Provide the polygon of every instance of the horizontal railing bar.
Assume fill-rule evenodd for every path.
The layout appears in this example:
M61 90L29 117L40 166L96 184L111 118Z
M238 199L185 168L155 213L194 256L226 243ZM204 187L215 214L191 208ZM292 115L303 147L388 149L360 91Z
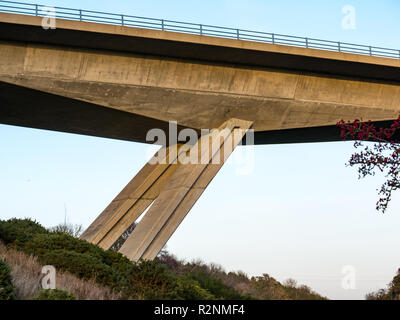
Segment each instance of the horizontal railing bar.
M60 15L56 16L56 18L60 18L63 19L63 18L71 20L80 20L80 19L79 17L75 17L63 16Z
M180 30L178 29L170 28L166 28L163 30L167 31L176 32L180 32ZM194 34L198 34L198 32L190 31L186 31L188 32L184 32L187 33Z
M297 43L302 45L304 44L305 46L305 42L297 40L288 39L284 38L274 38L276 43L276 41L281 41L291 43Z
M308 48L313 49L317 49L331 51L337 51L337 46L335 47L326 47L315 45L309 45Z
M136 19L149 20L161 22L163 20L161 19L151 18L136 16L128 15L124 15L124 18L131 18ZM166 21L165 19L164 21Z
M253 39L262 40L267 42L271 42L272 44L272 37L264 37L258 36L244 35L240 34L240 39L242 40Z
M380 47L371 47L372 49L376 49L383 50L395 53L399 53L399 50L393 49L384 48Z
M182 26L178 26L164 23L164 27L166 28L169 27L173 27L186 30L196 30L197 32L199 31L199 27L195 28L195 27Z
M58 17L62 15L66 15L68 17L75 17L79 18L79 13L78 15L74 13L64 12L56 12L55 15L55 17ZM38 15L42 16L41 14Z
M32 6L36 6L36 4L26 3L17 2L13 1L4 1L6 0L0 2L7 3L18 4Z
M298 45L288 42L284 41L280 41L278 40L273 42L275 43L273 44L287 45L285 46L299 47ZM300 46L303 47L305 48L305 46Z
M400 50L395 49L342 42L327 40L272 33L250 30L186 22L143 17L90 10L84 10L62 7L58 7L4 0L0 0L0 11L4 12L38 16L52 15L52 12L44 12L46 8L54 8L55 12L55 18L61 18L73 20L128 26L158 30L204 35L233 39L285 45L299 47L368 55L400 59Z
M330 44L320 43L308 42L308 45L309 47L314 45L317 46L325 47L330 48L338 48L338 44L337 43L335 44Z
M82 12L92 13L97 14L108 15L117 16L121 17L121 14L110 13L104 12L95 11L87 10L82 10ZM79 12L79 9L75 9L78 10ZM56 7L55 7L56 9L58 8Z
M300 39L304 41L305 41L306 38L297 36L286 35L280 34L274 34L275 37L287 38L294 39Z
M209 28L221 29L228 30L236 31L238 29L228 27L224 27L209 25L204 24L201 26Z
M125 26L132 27L147 29L156 30L160 30L160 28L158 27L146 26L134 24L125 24Z
M233 35L237 36L237 32L232 32L224 31L209 29L204 28L202 29L204 34L204 32L213 32L219 34Z
M273 37L271 36L267 37L269 36L258 36L254 35L242 34L240 32L240 39L244 39L249 38L263 40L268 41L272 43L272 41Z
M29 12L23 13L25 12L21 13L20 11L8 10L2 10L2 12L11 13L17 13L27 15L35 15Z
M84 17L95 18L104 19L110 21L121 21L121 17L117 18L105 17L99 16L87 15L86 13L82 13L82 20Z
M336 44L337 46L338 42L336 41L327 40L319 39L312 38L308 38L307 37L308 41L312 42L313 41L315 42L328 43Z
M85 19L85 21L92 22L100 22L106 24L113 24L113 23L107 20L99 20L89 19ZM77 19L79 19L78 17Z
M220 37L220 35L214 33L208 32L204 32L203 35L210 36ZM225 38L236 39L236 37L232 36L227 36L229 35L225 36Z
M360 52L355 50L349 49L341 49L341 52L344 53L355 53L359 54L370 55L366 52Z
M346 45L358 47L362 47L369 48L369 46L365 45L355 44L343 42L340 42L341 45Z
M146 25L152 25L157 26L158 29L161 30L161 26L160 23L148 22L137 21L129 20L124 20L124 25L128 25L130 23L134 23Z
M183 22L171 20L164 20L165 23L175 23L188 25L197 26L199 29L200 25L200 24L193 23ZM160 21L162 21L161 19Z
M398 53L395 52L391 53L392 52L387 52L379 50L376 50L376 48L372 49L374 50L370 50L374 53L381 53L391 55L399 55L400 53L400 52L396 52Z
M240 33L244 33L244 34L248 33L257 34L262 34L266 35L271 36L274 34L272 33L258 31L254 31L243 29L239 29L240 31Z
M341 44L341 49L348 49L358 51L366 52L370 52L369 47L368 49L366 48L355 48L353 47L345 46Z
M26 10L30 10L34 11L36 10L35 7L29 8L24 8L12 6L4 5L0 5L1 8L9 8L13 9Z
M57 7L42 5L38 5L38 8L42 8L49 7L54 8L56 10L66 10L76 12L78 15L80 11L79 9L75 9L63 7ZM85 11L87 10L83 10L81 11Z

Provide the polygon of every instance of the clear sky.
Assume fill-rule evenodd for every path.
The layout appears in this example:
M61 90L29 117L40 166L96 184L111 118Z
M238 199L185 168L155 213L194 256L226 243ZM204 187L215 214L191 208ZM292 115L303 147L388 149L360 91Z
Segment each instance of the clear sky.
M376 191L382 181L381 176L357 181L357 171L344 165L354 150L350 142L292 144L255 147L255 168L249 175L237 175L235 162L224 166L168 243L168 250L181 258L189 260L197 258L220 264L227 270L241 270L250 275L268 274L281 281L291 277L333 299L363 298L366 293L384 287L392 278L400 265L399 245L400 197L396 193L385 216L375 211ZM64 221L64 203L66 204L69 222L87 227L145 163L149 145L39 130L0 125L0 219L32 217L46 226L52 226ZM95 10L226 26L394 48L400 48L400 2L395 0L323 1L260 1L215 0L189 1L136 1L130 0L54 1L48 0L42 4ZM352 5L356 10L356 29L342 29L342 7ZM353 266L356 273L356 286L354 290L342 289L343 266ZM234 157L241 152L235 150Z

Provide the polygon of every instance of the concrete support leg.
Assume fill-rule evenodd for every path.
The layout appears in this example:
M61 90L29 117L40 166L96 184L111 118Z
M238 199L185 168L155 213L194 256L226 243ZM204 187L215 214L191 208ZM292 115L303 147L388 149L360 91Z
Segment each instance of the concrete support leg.
M99 246L105 249L109 249L116 241L138 218L158 196L161 190L177 168L176 161L180 145L158 151L155 155L139 172L89 227L81 236L81 238ZM160 163L152 164L154 158L160 159L160 152L166 160ZM173 154L171 161L168 158ZM177 148L174 152L171 148Z
M151 205L151 206L119 251L133 261L138 261L142 259L154 259L169 239L235 148L240 142L248 129L252 126L252 122L235 119L230 119L219 128L208 135L201 137L196 144L188 149L173 146L179 150L172 157L167 154L168 158L174 159L164 164L147 164L82 235L82 238L106 249L110 248L125 230ZM178 157L192 153L196 155L195 160L185 164L180 161L176 161Z

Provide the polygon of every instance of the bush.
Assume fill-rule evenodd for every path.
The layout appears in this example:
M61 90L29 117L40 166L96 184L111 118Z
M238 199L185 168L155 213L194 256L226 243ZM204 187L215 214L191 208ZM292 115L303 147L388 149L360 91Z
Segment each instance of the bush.
M93 279L102 285L123 293L124 297L138 299L206 299L214 297L199 286L198 282L190 279L185 279L175 274L164 265L157 261L143 261L137 264L133 263L119 253L110 250L106 251L92 244L74 237L68 234L59 232L50 232L33 221L13 219L5 222L0 221L0 238L15 248L37 257L40 263L54 266L57 270L69 272L83 279ZM24 230L28 230L24 237Z
M80 237L80 236L84 230L82 225L62 224L60 224L56 226L49 229L49 231L55 233L66 234L72 236L76 238Z
M36 222L29 219L19 220L21 219L11 219L7 221L0 221L0 238L6 245L12 243L18 246L30 240L37 234L44 234L49 232L46 229Z
M0 300L15 300L16 298L15 289L12 282L11 271L10 267L2 260L0 258Z
M198 282L183 276L178 276L177 284L178 286L177 290L179 297L180 297L185 300L213 300L217 298L208 291L200 286Z
M75 296L71 294L66 291L55 289L51 290L41 290L38 296L31 300L76 300Z
M194 280L198 282L200 286L208 291L217 298L220 299L233 300L231 299L238 300L245 298L233 288L226 285L219 279L212 276L203 270L196 270L191 272L186 273L186 276L190 279Z
M39 256L38 258L41 263L54 266L58 271L67 271L83 279L90 279L94 278L100 284L112 287L117 287L118 275L111 267L101 262L97 257L86 254L83 254L71 251L63 250L51 250Z
M375 292L370 293L365 296L366 300L400 300L400 269L398 269L397 273L392 280L385 289L381 289Z
M286 287L267 275L249 279L244 273L227 273L220 267L213 265L209 266L199 262L185 263L164 252L155 261L142 261L138 263L133 263L119 253L109 250L103 250L97 246L75 237L59 229L48 231L36 222L28 219L22 220L12 219L7 221L0 221L0 238L9 246L35 256L41 264L52 265L59 271L65 271L83 279L92 279L102 285L122 294L122 298L141 299L175 299L196 300L219 299L250 299L254 298L265 299L304 299L323 298L306 287L297 287L290 283ZM397 279L392 291L398 292L400 280ZM42 293L46 299L50 292Z
M121 254L110 250L106 251L84 240L78 239L66 234L56 233L48 233L46 234L37 234L29 241L23 244L22 248L25 252L40 256L44 254L45 252L55 250L63 250L70 251L81 254L88 255L97 259L101 262L110 266L117 265L123 265L127 266L132 264L129 260Z

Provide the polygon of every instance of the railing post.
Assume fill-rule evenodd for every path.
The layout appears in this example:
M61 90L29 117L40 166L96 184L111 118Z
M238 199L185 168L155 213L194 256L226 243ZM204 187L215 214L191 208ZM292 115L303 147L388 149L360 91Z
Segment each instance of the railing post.
M203 27L201 23L200 26L200 35L203 35Z
M121 15L121 24L123 27L125 23L124 22L124 15Z
M241 30L237 29L237 39L240 39L240 31Z
M308 38L305 38L306 46L307 49L309 46L308 42Z
M276 43L275 42L275 37L273 32L272 34L272 44Z
M38 12L38 6L39 5L35 4L35 15L38 16L39 15Z
M372 48L373 47L369 46L369 55L372 56Z
M164 31L165 28L164 23L164 19L162 19L161 22L162 31Z
M82 21L82 11L83 10L79 9L79 20Z
M400 58L400 50L398 50L399 56L399 60Z
M338 42L338 51L341 52L341 44L342 43Z

